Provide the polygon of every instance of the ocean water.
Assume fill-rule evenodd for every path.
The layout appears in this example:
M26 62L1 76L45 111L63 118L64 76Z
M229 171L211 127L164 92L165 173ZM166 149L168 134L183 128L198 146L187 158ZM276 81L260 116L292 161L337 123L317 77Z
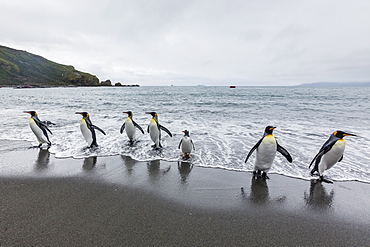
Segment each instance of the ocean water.
M0 139L19 140L30 140L30 146L39 144L28 126L29 115L23 111L37 111L41 120L49 120L57 125L49 127L54 134L49 137L53 144L49 150L58 158L83 158L97 156L125 155L139 161L163 160L176 161L180 159L181 152L177 147L183 135L182 131L188 129L196 148L190 161L196 166L200 166L245 171L252 171L255 153L246 164L244 161L249 151L262 136L264 128L268 125L276 126L274 133L280 144L289 151L293 158L293 162L289 164L279 152L270 172L303 179L310 179L308 165L332 132L340 130L359 135L345 138L347 144L343 160L325 173L330 178L338 181L356 180L370 183L370 160L369 155L370 133L370 106L369 102L370 88L366 87L317 88L289 87L239 87L232 89L225 87L141 87L137 88L115 87L102 87L98 88L56 88L22 89L0 88L0 113L3 121L0 127ZM160 124L172 131L172 138L162 131L162 150L154 150L148 133L143 134L136 132L137 142L131 146L125 134L120 134L119 130L127 115L123 111L133 111L134 119L146 132L151 116L144 112L154 111L158 113ZM97 131L99 148L95 150L86 149L87 144L83 138L79 128L80 115L74 113L80 111L88 112L93 123L105 131L107 136Z

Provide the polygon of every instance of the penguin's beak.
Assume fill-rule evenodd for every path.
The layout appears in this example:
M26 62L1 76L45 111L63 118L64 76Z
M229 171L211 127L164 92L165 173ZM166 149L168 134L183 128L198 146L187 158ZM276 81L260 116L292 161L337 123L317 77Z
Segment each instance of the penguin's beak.
M32 114L31 113L30 111L24 111L24 113Z
M81 112L77 112L74 114L78 114L83 115L83 113Z
M348 133L344 133L343 136L356 136L358 135Z

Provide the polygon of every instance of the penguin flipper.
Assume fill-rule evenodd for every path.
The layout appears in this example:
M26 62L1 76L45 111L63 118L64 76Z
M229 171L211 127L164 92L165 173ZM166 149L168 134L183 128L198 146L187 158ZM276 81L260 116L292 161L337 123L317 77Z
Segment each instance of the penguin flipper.
M337 161L340 162L343 160L343 154L340 159Z
M125 122L124 122L121 127L120 130L121 135L122 134L125 128Z
M281 153L290 163L292 162L292 158L288 151L277 143L277 151Z
M180 149L182 143L182 139L181 139L178 146L178 149Z
M56 124L50 121L42 121L42 123L48 126L51 125L56 125Z
M142 128L134 121L132 120L135 127L137 127L142 133L143 135L144 133L144 132ZM149 132L149 131L148 130L148 132Z
M37 124L39 128L43 130L44 133L45 136L47 136L46 131L44 131L45 130L47 130L51 135L52 133L48 127L47 124L42 121L41 122L38 118L34 118L35 123Z
M192 145L194 150L195 150L195 146L192 140L191 141Z
M310 168L315 160L317 161L315 165L315 167L316 167L321 159L322 156L331 149L331 145L327 145L327 146L322 148L321 151L320 150L313 159L310 164L309 167Z
M168 129L161 125L159 125L159 129L161 129L165 131L171 138L172 136L172 135L170 131Z
M53 134L47 126L44 126L45 130L46 129L52 136Z
M104 134L105 136L106 134L103 130L98 127L94 125L91 125L93 128L98 130Z
M263 139L264 138L261 138L250 151L247 156L245 160L245 164L249 158L254 151L258 148L261 143Z

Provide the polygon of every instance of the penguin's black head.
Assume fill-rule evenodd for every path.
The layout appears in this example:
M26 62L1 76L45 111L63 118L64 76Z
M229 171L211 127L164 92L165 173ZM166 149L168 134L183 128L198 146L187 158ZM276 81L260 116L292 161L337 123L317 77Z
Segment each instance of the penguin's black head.
M37 115L36 111L24 111L24 113L28 113L31 114L32 118L33 117Z
M189 138L189 131L187 130L182 131L184 134L184 136L188 136Z
M134 114L130 111L126 111L128 112L122 112L128 114L129 117L132 117L133 115Z
M149 114L153 116L151 117L156 117L157 115L157 113L155 112L146 112L146 114Z
M333 132L333 134L335 137L342 138L345 136L356 136L358 135L351 134L341 131L337 131Z
M74 114L79 114L83 116L84 118L89 117L89 114L86 112L77 112Z
M269 126L267 126L265 129L265 134L268 134L266 135L271 134L272 134L273 130L277 127Z

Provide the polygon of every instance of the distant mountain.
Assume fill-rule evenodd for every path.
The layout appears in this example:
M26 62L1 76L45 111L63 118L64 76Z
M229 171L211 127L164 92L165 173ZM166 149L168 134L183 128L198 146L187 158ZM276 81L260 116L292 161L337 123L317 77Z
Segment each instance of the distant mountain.
M365 87L370 86L370 82L356 83L358 82L348 83L343 83L325 82L321 82L317 83L311 83L296 85L299 87Z
M40 56L29 53L25 51L17 50L3 46L0 46L0 85L16 86L19 85L42 86L92 86L99 85L99 79L94 75L76 70L73 66L62 65L48 60Z

